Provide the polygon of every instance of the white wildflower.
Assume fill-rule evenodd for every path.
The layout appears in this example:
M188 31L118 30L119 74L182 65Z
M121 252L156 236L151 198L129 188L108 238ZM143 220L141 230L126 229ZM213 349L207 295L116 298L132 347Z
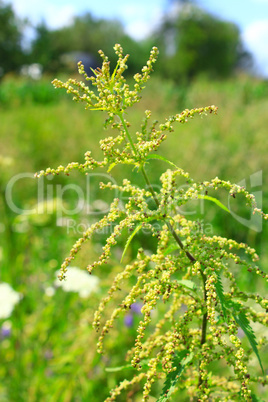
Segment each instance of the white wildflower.
M69 292L78 292L81 297L85 298L89 296L92 292L96 292L98 289L99 279L97 276L91 275L86 271L82 270L77 267L69 267L66 273L66 279L62 281L58 279L55 281L55 285L59 287L60 285L64 291Z
M0 286L0 319L5 319L9 317L11 315L15 305L20 301L21 297L20 293L17 292L13 290L13 289L9 284L5 283L1 283Z
M55 288L51 286L47 287L45 289L45 294L49 297L53 297L55 293Z
M106 202L100 199L95 199L97 200L94 200L92 204L92 208L95 210L102 211L100 212L105 213L109 211L109 204Z

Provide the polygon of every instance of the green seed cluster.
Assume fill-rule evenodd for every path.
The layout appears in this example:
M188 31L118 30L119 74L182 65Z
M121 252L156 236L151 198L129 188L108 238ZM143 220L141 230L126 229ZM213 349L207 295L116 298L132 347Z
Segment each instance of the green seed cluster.
M72 94L75 101L84 103L86 109L95 110L107 111L110 118L119 111L122 112L127 108L140 101L139 94L150 77L153 68L153 64L157 61L158 49L154 46L146 65L142 69L141 73L135 74L133 78L135 81L134 88L132 91L124 78L123 74L127 68L127 62L129 55L124 56L122 47L117 43L114 47L115 52L118 57L118 62L113 72L110 71L110 63L107 56L100 49L99 53L103 61L102 67L91 71L95 74L89 78L85 71L82 62L78 62L78 72L83 75L86 81L91 81L92 85L97 88L97 93L89 88L83 81L78 82L76 79L70 79L65 83L57 79L53 80L53 85L57 88L64 88L67 92Z
M63 280L68 267L85 242L91 239L95 232L106 227L111 228L99 259L89 264L87 268L90 273L109 261L113 248L127 230L129 234L123 255L124 259L128 258L126 251L134 235L141 230L149 231L155 242L154 252L149 255L142 247L138 250L136 258L128 262L117 275L94 315L93 327L99 332L98 352L103 354L105 338L114 326L116 320L127 312L135 302L142 303L141 315L134 346L127 352L126 360L131 363L136 373L131 380L125 380L112 390L106 402L114 401L127 388L137 383L143 383L143 401L147 401L152 393L152 386L155 381L176 376L176 391L187 390L189 400L206 401L252 401L250 386L252 382L267 384L268 379L249 372L249 360L267 341L264 337L257 343L249 324L255 323L268 326L268 299L260 295L240 290L236 282L237 272L253 274L267 281L268 275L257 266L258 256L254 249L243 243L217 236L208 236L204 234L200 223L188 220L178 212L181 206L194 199L202 198L211 191L223 189L230 195L242 194L252 213L260 214L266 220L268 215L258 208L254 196L247 192L245 188L217 178L210 181L196 182L187 173L170 162L174 169L168 169L160 177L161 189L157 192L153 190L145 170L146 165L152 155L167 137L168 133L174 131L173 123L185 123L196 115L203 115L217 112L217 107L211 106L187 110L168 118L163 124L151 119L151 111L147 110L139 131L132 135L129 130L130 124L125 118L125 110L140 101L140 93L149 78L158 54L157 47L152 49L149 59L140 73L134 76L134 88L130 89L123 75L127 68L128 55L124 56L120 45L115 45L114 50L119 59L115 68L111 73L109 60L102 51L98 52L103 60L102 67L94 70L92 78L86 74L82 63L78 64L80 74L94 86L91 90L84 81L69 80L65 83L58 80L53 81L55 88L65 88L75 101L84 103L86 109L104 111L108 114L105 124L118 132L116 136L109 136L99 142L104 156L102 161L93 160L90 152L85 153L85 162L81 164L77 162L40 172L37 176L62 173L67 174L75 168L85 173L98 167L108 167L108 171L119 164L133 164L144 177L147 187L140 188L126 179L120 184L100 183L101 189L115 189L129 196L124 205L117 198L112 202L109 212L98 221L92 224L76 242L62 265L59 277ZM253 348L241 341L238 332L241 322ZM225 368L221 377L211 372L211 362ZM111 315L107 318L106 308L109 303L114 305ZM179 364L177 360L179 353L185 356ZM183 370L179 370L188 357L189 361Z
M98 167L104 167L108 163L107 159L102 160L104 161L98 162L91 157L91 153L92 152L88 151L85 154L85 161L82 165L78 162L72 162L70 163L65 167L61 165L56 168L57 169L47 168L46 170L42 170L38 173L35 174L35 177L39 178L43 176L54 175L58 175L62 173L68 176L72 170L79 170L80 172L84 172L86 175L89 170L92 170Z
M139 249L136 259L126 266L115 278L106 297L102 301L95 314L93 324L96 330L100 332L98 344L98 351L103 354L103 343L106 336L113 327L116 319L129 310L133 303L141 301L143 318L139 323L135 345L128 354L128 358L137 371L143 370L142 360L149 359L149 368L144 375L145 381L143 394L144 402L148 399L152 385L159 375L163 377L174 370L173 363L174 353L187 349L195 355L191 375L192 381L188 379L189 389L205 401L217 394L217 382L209 381L210 372L208 367L211 362L225 360L227 365L232 368L235 375L233 381L234 390L240 382L239 389L245 400L250 400L249 375L247 368L250 352L244 350L237 335L239 327L228 310L227 320L223 320L223 311L218 299L216 287L219 275L226 280L224 296L227 302L234 299L240 301L241 309L245 309L249 320L267 325L268 321L265 311L268 305L268 300L258 295L241 292L237 285L233 270L239 265L242 273L246 270L268 280L268 275L261 271L255 263L258 259L256 251L245 244L218 236L206 237L200 229L198 222L193 222L180 215L168 216L166 206L175 201L177 196L176 176L189 179L189 174L181 170L172 171L168 169L161 177L162 187L157 195L159 207L151 212L148 206L148 199L151 193L132 184L126 178L121 185L109 183L100 185L102 189L115 189L129 194L129 200L120 210L116 199L109 214L100 221L101 228L120 218L120 222L114 226L112 233L108 238L98 261L88 266L89 271L107 262L111 252L124 228L131 230L141 224L152 232L157 241L157 251L148 257L143 249ZM120 294L122 288L126 289L130 278L133 283L133 276L137 281L129 290L109 318L103 321L105 308L113 299L116 292ZM78 242L62 266L62 274L66 271L68 264L84 240L89 238L100 226L95 223ZM166 254L166 250L174 245L174 239L168 227L168 222L172 225L177 235L184 241L185 250L177 248L175 253ZM166 306L166 313L161 321L153 324L153 314L163 302ZM206 311L207 333L206 342L200 347L201 330L200 323ZM252 299L263 311L257 312L245 303ZM226 382L221 391L222 399L230 391L230 384ZM204 184L191 183L192 189L198 192L203 189ZM155 230L152 223L155 219L161 222L161 230ZM185 249L195 257L195 262L190 265ZM185 192L191 200L194 193L185 187ZM205 183L206 188L215 187L215 181ZM119 386L110 397L115 398L121 388ZM187 196L180 191L180 199L186 200ZM194 388L199 378L202 385ZM187 306L187 311L181 312L182 306ZM204 289L201 288L204 279ZM229 190L230 184L225 189Z
M103 151L104 157L103 161L95 161L90 152L85 153L85 163L72 162L65 167L61 165L55 169L49 168L36 174L36 177L51 175L62 173L69 175L70 171L76 169L82 172L87 172L98 167L103 167L109 165L108 171L118 164L132 164L139 167L144 163L144 159L153 151L157 151L162 142L167 138L166 132L171 132L175 130L172 125L174 122L185 123L196 115L204 115L217 112L217 107L213 105L189 110L187 109L179 114L170 117L163 123L158 124L156 120L149 126L149 121L151 117L151 111L145 110L145 118L141 126L141 131L136 133L136 139L131 139L127 128L131 125L125 118L124 114L125 110L141 100L140 93L149 79L158 55L158 49L153 47L146 65L142 69L140 73L134 75L135 87L131 90L123 75L127 68L128 55L124 56L122 47L117 44L114 48L115 52L118 57L118 62L113 72L110 71L110 62L103 52L98 51L103 61L102 67L92 70L93 76L88 76L85 71L82 63L78 62L78 71L83 76L85 81L90 81L93 87L91 90L84 81L78 81L75 79L69 79L65 83L57 79L52 82L55 88L63 88L69 93L73 95L73 100L84 103L86 109L93 110L104 111L109 115L105 122L105 127L111 126L113 130L119 131L119 135L106 137L100 141L100 149Z

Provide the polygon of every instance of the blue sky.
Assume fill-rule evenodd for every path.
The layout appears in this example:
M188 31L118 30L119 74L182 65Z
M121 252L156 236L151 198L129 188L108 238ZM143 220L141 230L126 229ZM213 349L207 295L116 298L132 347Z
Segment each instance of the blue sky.
M150 33L152 29L156 29L161 20L164 11L167 10L168 0L73 0L4 0L5 3L11 3L17 15L24 17L28 17L31 22L35 24L43 19L52 28L61 27L70 23L74 15L80 15L87 11L92 13L93 16L100 18L115 18L121 20L128 34L137 39L141 39ZM268 77L268 0L196 0L196 4L213 14L223 19L231 21L235 23L239 26L242 38L246 46L254 55L259 72ZM170 7L169 12L174 12Z

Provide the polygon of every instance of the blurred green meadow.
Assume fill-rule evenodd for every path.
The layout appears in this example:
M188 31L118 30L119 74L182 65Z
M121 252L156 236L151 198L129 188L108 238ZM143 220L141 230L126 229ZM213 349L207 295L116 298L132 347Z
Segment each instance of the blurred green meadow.
M78 173L39 180L32 177L34 173L47 167L56 167L74 161L82 162L86 151L91 150L94 157L100 156L98 141L108 134L103 131L104 113L85 111L82 106L75 103L62 91L53 89L49 77L34 81L7 76L0 84L0 140L1 144L0 157L0 240L1 282L8 283L20 296L10 316L0 318L0 401L103 401L115 385L132 374L132 368L110 372L104 369L125 365L125 357L135 338L135 326L139 321L139 314L133 311L127 319L122 316L105 341L105 355L99 356L96 352L97 335L91 326L94 312L116 273L120 271L120 262L125 239L119 240L109 265L92 273L100 279L87 295L74 291L68 291L55 283L57 271L75 240L81 236L81 231L105 212L106 205L115 195L98 189L98 182L109 180L108 172L99 170L86 177ZM163 155L201 181L217 177L246 185L247 189L257 194L264 211L268 212L268 136L268 82L242 74L226 80L210 80L204 76L178 87L172 82L153 77L144 92L142 100L128 115L134 133L138 130L146 109L152 110L152 118L164 123L166 118L185 109L216 104L219 108L217 116L198 117L183 125L177 125L163 146ZM191 219L199 219L208 234L230 237L255 247L260 256L260 267L266 272L268 261L268 225L257 222L255 228L243 199L228 199L228 193L221 192L216 196L239 217L244 219L245 224L208 201L194 203L180 213ZM106 236L101 233L83 247L82 251L72 265L83 270L97 257ZM150 236L138 234L134 239L122 264L129 262L141 244L149 253L155 246ZM264 285L245 272L238 272L240 286L255 292L265 292ZM112 170L111 174L117 182L127 177L141 185L146 185L136 171L125 167ZM151 182L158 186L160 174L169 167L165 162L152 160L147 169ZM122 394L118 401L141 401L142 384ZM256 392L265 400L268 396L268 392L259 385ZM267 348L261 351L264 367L268 368ZM256 362L252 362L252 371L259 370ZM157 393L163 384L157 384L153 390ZM259 182L253 181L251 177L258 177ZM181 393L180 401L187 401ZM110 313L115 308L111 302ZM67 218L73 225L68 226Z

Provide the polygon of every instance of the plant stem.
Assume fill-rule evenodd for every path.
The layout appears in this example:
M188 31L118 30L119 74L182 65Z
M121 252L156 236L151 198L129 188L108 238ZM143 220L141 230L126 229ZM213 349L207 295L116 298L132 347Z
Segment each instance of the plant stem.
M135 146L132 139L130 134L129 132L123 116L121 113L118 113L118 117L119 117L121 122L123 126L128 139L132 148L134 153L136 156L140 154L139 153L135 147Z
M173 237L182 250L184 251L191 262L195 262L197 260L186 250L185 250L184 246L181 240L175 231L173 227L170 223L170 222L165 220L165 222L167 225ZM141 171L143 175L149 190L150 191L157 206L159 206L160 205L155 193L151 184L144 168L144 166L142 166Z
M185 248L180 238L176 232L174 228L169 221L164 220L168 227L173 237L181 249L184 251L188 258L192 263L196 261L195 257L189 252ZM141 172L144 178L148 188L152 195L152 196L158 208L160 204L153 188L145 170L144 165L141 165ZM202 325L201 335L200 348L206 342L207 324L207 311L203 314ZM122 114L118 114L124 128L127 137L130 143L134 153L138 157L139 153L135 147ZM201 269L201 274L203 282L204 294L204 304L206 308L207 297L206 288L206 282L207 278ZM201 373L200 372L198 385L199 387L202 383Z
M197 260L186 250L185 250L184 246L181 240L175 231L172 225L167 221L165 221L173 237L182 250L183 250L191 262L195 262ZM137 156L140 154L137 150L129 132L123 116L121 113L118 113L118 116L124 128L127 137L133 150L133 153ZM155 202L158 208L160 205L153 188L147 175L143 165L141 167L141 171L149 190L150 191Z
M203 315L202 326L201 334L200 349L202 349L203 343L204 345L206 341L207 325L207 309ZM204 300L204 305L206 306L207 299L206 286L206 282L207 278L201 269L201 274L203 282ZM199 363L199 374L198 389L202 384L203 382L200 370L201 360Z
M170 223L169 221L165 221L173 237L182 250L184 250L184 251L191 262L195 262L196 260L194 256L186 250L185 249L183 244L180 238L175 231L173 227ZM207 311L206 309L203 315L201 333L200 348L202 348L202 345L206 343L207 323ZM150 191L157 206L159 206L159 202L151 184L144 168L144 166L142 166L141 171L143 175L149 190ZM206 308L207 299L206 286L206 282L207 278L201 269L201 274L203 282L204 302L205 310ZM201 386L201 385L203 381L200 372L199 376L198 387ZM199 368L201 363L200 361L199 366Z
M203 316L202 329L201 342L201 346L206 342L206 338L207 324L207 311L206 311ZM205 274L204 274L201 269L201 274L203 282L204 299L204 303L206 306L207 299L206 286L206 282L207 278Z

